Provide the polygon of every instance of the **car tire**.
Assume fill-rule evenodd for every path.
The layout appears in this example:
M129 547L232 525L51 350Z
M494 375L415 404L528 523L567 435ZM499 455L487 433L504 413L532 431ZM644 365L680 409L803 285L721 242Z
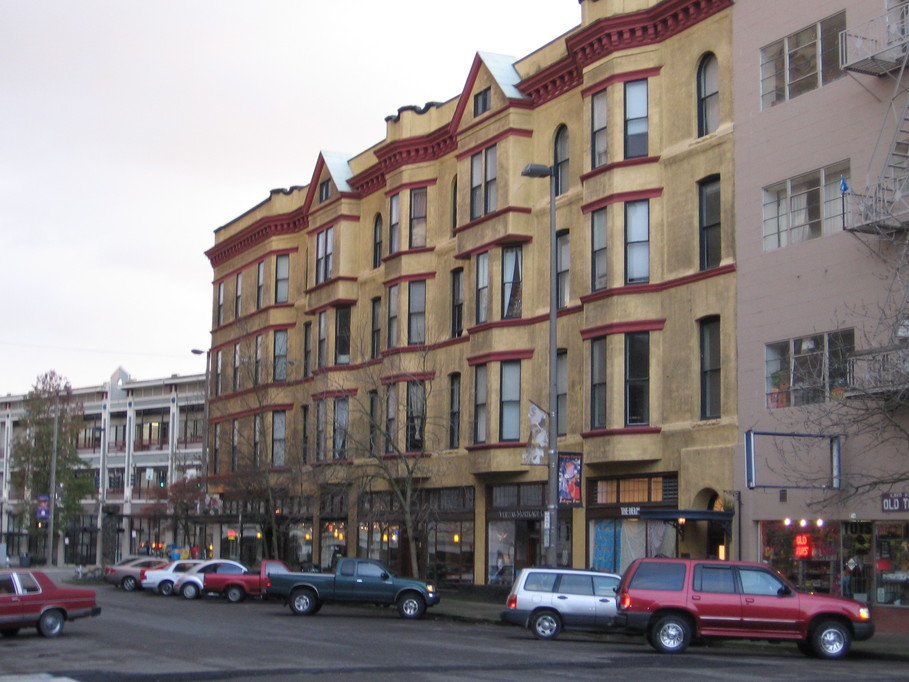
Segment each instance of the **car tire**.
M65 620L63 612L57 609L51 609L41 614L37 626L38 633L45 637L55 637L62 633Z
M191 600L195 599L199 597L201 592L199 588L195 583L191 582L187 582L182 586L181 591L181 595L186 599Z
M14 637L19 633L19 628L5 628L0 630L0 634L4 637L9 638Z
M297 615L312 615L318 610L319 606L317 595L313 590L306 588L301 588L293 591L290 596L289 602L289 606L293 613Z
M690 621L683 616L675 615L668 615L659 618L654 625L649 635L648 640L655 650L661 653L681 653L688 647L692 639L693 629Z
M823 659L837 659L845 657L851 647L852 637L848 627L835 620L827 620L820 623L811 631L810 638L811 645L815 655Z
M173 594L174 589L174 585L172 581L166 580L159 583L157 590L158 593L164 596L169 596Z
M238 603L243 601L246 596L245 590L240 585L230 585L225 591L226 599L231 603Z
M417 593L410 592L400 596L396 604L399 615L403 618L408 619L420 619L424 614L426 610L426 604L423 598Z
M138 582L136 578L132 576L125 576L121 581L121 586L123 590L127 592L131 592L136 590L138 586Z
M532 633L537 639L546 640L551 640L556 638L562 629L562 624L561 619L556 612L548 610L544 610L536 613L531 617L530 624L530 629Z

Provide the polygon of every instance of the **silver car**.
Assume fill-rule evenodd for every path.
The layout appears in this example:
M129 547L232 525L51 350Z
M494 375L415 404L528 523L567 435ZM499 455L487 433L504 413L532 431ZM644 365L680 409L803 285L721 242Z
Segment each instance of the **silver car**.
M616 588L621 579L619 575L594 571L573 569L525 568L518 573L506 602L506 610L501 613L501 620L529 628L538 639L554 639L562 629L594 631L607 631L613 628L616 615Z
M175 583L180 576L197 565L202 564L203 560L188 559L172 561L163 567L145 570L140 573L140 582L143 589L152 590L162 595L167 596L173 593Z
M105 567L103 580L121 587L128 592L140 589L139 576L141 571L164 566L167 562L161 558L140 557L122 561L112 566Z

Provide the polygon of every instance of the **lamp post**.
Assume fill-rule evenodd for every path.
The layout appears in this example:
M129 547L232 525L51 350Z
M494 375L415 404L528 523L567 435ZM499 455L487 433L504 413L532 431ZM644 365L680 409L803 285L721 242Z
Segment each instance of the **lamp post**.
M209 429L209 421L210 403L209 399L210 391L210 371L211 359L210 350L191 349L191 353L195 355L205 355L205 361L203 407L204 411L203 416L202 470L203 491L205 495L203 503L203 506L207 508L208 500L208 486L207 479L208 471ZM203 520L202 529L203 536L201 545L207 557L208 546L207 527L207 523ZM201 511L207 511L206 508Z
M549 296L549 384L548 459L547 510L544 525L544 544L546 548L546 564L552 567L557 566L558 510L559 503L558 492L557 400L557 320L558 298L556 225L555 216L556 174L552 166L537 164L527 164L520 174L525 177L538 178L548 177L550 181L549 212L549 243L550 247Z

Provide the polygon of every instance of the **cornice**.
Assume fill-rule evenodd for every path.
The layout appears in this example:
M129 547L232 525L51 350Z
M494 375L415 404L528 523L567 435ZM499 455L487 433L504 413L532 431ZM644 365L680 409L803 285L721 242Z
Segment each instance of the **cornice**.
M293 212L264 218L256 221L236 234L206 251L205 254L209 259L212 266L216 267L241 254L258 244L262 243L279 236L296 233L305 229L308 221L302 210L298 209Z

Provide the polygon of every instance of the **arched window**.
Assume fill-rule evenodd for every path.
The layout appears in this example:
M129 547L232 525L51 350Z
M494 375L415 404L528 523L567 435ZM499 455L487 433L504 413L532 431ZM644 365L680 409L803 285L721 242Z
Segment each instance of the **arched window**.
M568 178L569 164L569 135L567 127L563 125L556 132L554 147L554 159L553 168L555 175L555 193L557 196L563 194L567 191L569 182Z
M718 65L716 57L709 53L702 58L698 69L697 80L698 114L698 136L701 137L716 131L719 124L719 118Z

